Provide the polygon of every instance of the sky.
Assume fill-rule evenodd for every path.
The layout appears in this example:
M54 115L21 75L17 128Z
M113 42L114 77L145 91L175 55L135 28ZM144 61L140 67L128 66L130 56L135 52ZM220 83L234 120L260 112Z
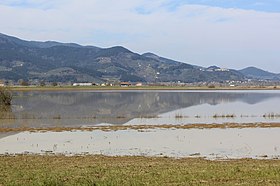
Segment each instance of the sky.
M161 56L179 61L206 67L213 65L228 68L240 69L250 66L255 66L270 71L280 73L280 0L81 0L0 0L0 32L9 35L15 36L25 40L70 42L101 47L123 46L134 52L139 53L151 52Z

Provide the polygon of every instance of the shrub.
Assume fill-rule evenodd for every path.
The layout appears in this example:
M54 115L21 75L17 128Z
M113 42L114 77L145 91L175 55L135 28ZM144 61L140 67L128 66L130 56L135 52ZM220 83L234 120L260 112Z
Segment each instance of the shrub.
M215 88L215 85L209 85L208 88Z
M0 87L0 106L7 106L11 105L12 99L12 93L6 88L4 88Z
M52 86L58 86L58 83L56 82L52 82Z

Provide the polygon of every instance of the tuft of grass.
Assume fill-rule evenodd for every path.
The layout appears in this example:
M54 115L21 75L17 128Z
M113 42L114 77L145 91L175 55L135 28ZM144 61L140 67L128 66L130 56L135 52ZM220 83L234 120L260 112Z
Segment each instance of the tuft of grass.
M176 119L181 119L185 117L181 114L177 113L175 116Z
M258 160L248 159L220 161L211 161L197 158L177 159L162 157L116 157L94 156L74 156L70 157L62 156L2 156L0 159L0 185L280 185L280 160Z
M150 119L159 118L159 116L155 115L143 115L145 116L142 115L140 116L139 117L139 118L146 119Z
M61 118L61 115L57 115L53 117L53 119L58 120L62 119Z
M115 118L119 119L123 119L127 117L123 116L118 116Z

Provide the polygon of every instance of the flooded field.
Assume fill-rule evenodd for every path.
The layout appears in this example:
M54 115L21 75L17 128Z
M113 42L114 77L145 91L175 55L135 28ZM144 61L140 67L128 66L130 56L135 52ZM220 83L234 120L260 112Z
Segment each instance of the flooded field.
M164 156L180 158L181 157L204 157L210 159L223 159L246 158L265 158L276 159L280 158L280 128L267 128L265 129L257 128L251 129L191 129L187 130L183 129L178 129L174 130L166 129L131 130L113 131L106 132L102 131L86 131L64 132L46 132L42 133L38 132L34 133L26 132L11 135L0 139L0 154L49 154L86 155L91 154L95 155L122 156L128 155L145 156Z
M24 92L15 93L11 111L2 112L0 116L1 127L66 127L75 127L101 125L141 125L182 124L205 123L209 124L214 123L226 123L230 122L239 123L270 122L280 122L280 91L179 91L100 91L102 92L94 91L80 91L78 92Z
M205 157L210 159L245 158L263 158L278 159L280 155L279 151L280 145L279 140L280 124L280 91L165 91L137 91L90 91L56 92L20 92L14 93L13 104L11 108L1 111L0 118L0 154L22 154L26 153L45 154L65 154L69 155L82 154L125 155L159 156L182 157ZM103 130L97 127L108 127L109 130ZM32 128L36 132L29 132ZM50 132L42 132L44 129Z

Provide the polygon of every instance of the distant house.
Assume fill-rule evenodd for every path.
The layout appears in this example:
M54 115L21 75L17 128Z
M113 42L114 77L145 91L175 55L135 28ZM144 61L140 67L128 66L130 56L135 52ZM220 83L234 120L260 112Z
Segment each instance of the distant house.
M3 81L0 81L0 87L4 87L5 85Z
M73 86L92 86L94 84L90 83L73 83Z
M132 83L126 82L121 82L120 85L122 87L129 87L131 84Z
M136 86L138 87L143 86L143 84L139 82L140 83L136 83L135 87Z

